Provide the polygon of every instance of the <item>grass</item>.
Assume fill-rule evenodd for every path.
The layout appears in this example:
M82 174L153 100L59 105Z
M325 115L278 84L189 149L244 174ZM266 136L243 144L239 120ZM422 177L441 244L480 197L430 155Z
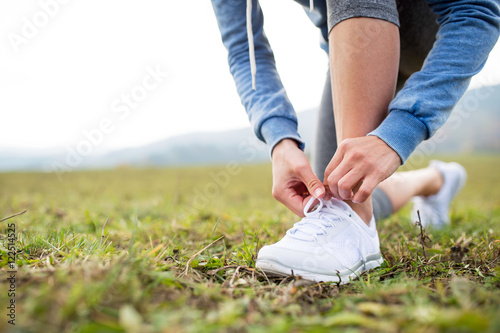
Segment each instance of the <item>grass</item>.
M77 172L65 175L61 183L55 175L42 173L16 173L0 174L0 219L27 209L25 214L1 222L0 267L2 278L0 297L1 317L0 332L146 332L249 331L296 332L300 331L381 332L498 332L500 328L500 191L499 156L443 158L460 161L469 171L468 185L452 205L452 226L440 231L424 230L432 240L425 245L426 260L419 239L419 229L409 220L409 207L378 224L385 264L347 285L307 283L299 278L271 279L254 269L256 254L260 246L277 241L297 218L271 198L271 174L269 165L245 166L225 184L227 168L143 169L124 168L108 171ZM7 226L14 222L17 230L16 327L7 323L8 285L4 278L8 272ZM203 200L204 192L211 200Z

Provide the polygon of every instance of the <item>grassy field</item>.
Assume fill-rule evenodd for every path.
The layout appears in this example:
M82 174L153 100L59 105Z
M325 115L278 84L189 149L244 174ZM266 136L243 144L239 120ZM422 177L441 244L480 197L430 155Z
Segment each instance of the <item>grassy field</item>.
M452 226L440 231L425 230L430 239L423 253L419 240L419 231L409 218L409 207L378 224L385 264L348 285L324 284L309 284L299 279L270 279L254 269L255 254L262 245L276 242L297 219L271 197L270 165L140 170L125 168L108 171L78 172L64 175L61 182L55 175L40 173L18 173L0 174L0 219L27 210L24 214L0 222L1 283L0 288L0 332L191 332L202 331L297 332L301 331L382 332L500 332L500 157L442 158L461 162L469 172L468 184L452 206ZM8 324L10 273L14 268L16 327ZM9 225L16 228L17 267L9 268Z

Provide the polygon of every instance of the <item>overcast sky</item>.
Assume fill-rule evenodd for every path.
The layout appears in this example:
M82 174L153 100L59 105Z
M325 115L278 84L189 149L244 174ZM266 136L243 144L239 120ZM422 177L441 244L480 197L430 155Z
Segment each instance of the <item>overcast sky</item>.
M210 0L181 1L149 0L136 1L126 0L50 0L34 1L0 0L0 55L0 103L2 129L0 133L0 148L48 148L74 145L95 129L104 130L104 137L98 146L98 151L141 145L175 135L197 131L218 131L248 125L247 117L237 95L226 61L226 52L222 45ZM261 0L266 20L265 29L274 50L281 78L297 111L315 107L319 102L327 68L327 57L319 47L319 32L310 22L299 5L290 0ZM498 43L485 69L473 82L473 86L500 83L500 48Z

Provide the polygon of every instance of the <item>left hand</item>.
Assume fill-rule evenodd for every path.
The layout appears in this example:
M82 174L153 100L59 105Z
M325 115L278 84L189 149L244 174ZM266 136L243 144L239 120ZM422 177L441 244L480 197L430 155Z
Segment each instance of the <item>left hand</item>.
M369 197L376 186L395 172L401 164L401 160L398 154L382 140L375 136L366 136L364 137L352 138L344 140L339 146L334 156L325 171L325 185L329 189L332 196L340 200L351 200L356 203L362 203Z
M324 197L325 189L323 185L313 172L308 160L303 151L299 149L296 142L290 139L284 139L277 144L274 149L272 155L273 181L273 197L286 206L293 212L299 216L304 217L303 210L312 195L316 198Z

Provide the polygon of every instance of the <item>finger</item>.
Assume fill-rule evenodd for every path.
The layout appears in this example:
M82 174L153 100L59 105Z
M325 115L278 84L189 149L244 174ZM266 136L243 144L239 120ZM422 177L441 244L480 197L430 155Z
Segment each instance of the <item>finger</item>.
M340 200L344 200L339 190L339 182L347 173L351 171L351 168L346 161L342 161L340 165L338 165L336 169L331 173L327 180L328 184L328 186L333 197L334 197Z
M356 203L363 203L369 198L373 191L376 186L378 185L379 181L378 181L373 177L368 177L363 180L363 181L361 185L357 191L355 193L352 201Z
M358 183L362 180L364 176L359 170L355 169L351 169L349 172L338 181L338 189L340 197L344 200L352 200L354 195L355 190Z
M302 210L303 212L305 208L308 203L311 199L311 198L315 198L314 197L310 195L308 196L303 198L302 206ZM315 207L313 206L319 201L315 200L315 203L312 204L311 207Z
M347 144L350 141L347 139L343 141L342 141L340 145L338 147L334 155L325 170L324 179L328 179L328 178L333 171L340 165L344 158L345 153Z
M343 169L346 163L344 161L346 149L346 144L344 143L348 140L344 140L339 146L337 150L329 164L326 169L324 178L330 195L335 198L342 200L339 193L338 188L338 181L340 180L341 176L348 172L351 169L346 167Z
M316 198L320 198L324 196L325 192L325 189L322 183L316 176L313 172L309 164L307 164L297 168L297 177L303 182L310 194Z
M282 203L295 214L301 217L304 217L303 208L303 202L304 198L291 189L285 189L283 197L277 200Z
M333 197L330 191L328 184L324 184L326 183L322 184L325 186L325 191L326 191L324 196L323 199L327 201L331 199Z

